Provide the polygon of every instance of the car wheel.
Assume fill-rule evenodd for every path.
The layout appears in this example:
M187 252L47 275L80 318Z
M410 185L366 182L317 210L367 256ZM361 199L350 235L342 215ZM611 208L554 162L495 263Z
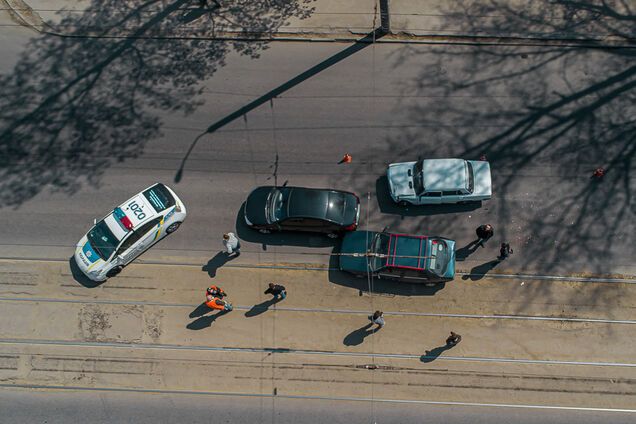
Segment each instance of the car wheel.
M117 275L123 270L123 266L116 266L108 271L106 275L109 278L113 277Z
M271 230L263 228L259 229L258 231L263 234L267 234L271 233Z
M166 233L169 234L170 234L177 230L181 224L181 222L176 222L174 223L173 223L166 228Z
M334 239L338 238L341 236L337 233L329 233L328 232L327 237Z
M398 204L399 206L403 207L407 207L411 204L409 202L405 201L400 201Z

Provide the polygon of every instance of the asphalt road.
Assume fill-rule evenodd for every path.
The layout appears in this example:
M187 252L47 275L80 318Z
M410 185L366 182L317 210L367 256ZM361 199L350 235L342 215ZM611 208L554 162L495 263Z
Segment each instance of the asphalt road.
M174 336L178 344L200 345L199 338L183 332L185 317L200 290L213 275L206 269L221 247L220 234L235 229L243 243L243 254L231 264L333 265L328 253L338 244L323 236L259 234L246 229L241 217L241 205L252 188L265 183L348 189L363 198L362 228L434 234L456 239L460 248L474 239L474 227L487 221L495 226L495 239L458 264L459 271L572 275L636 275L633 235L636 229L633 201L635 83L632 51L555 47L310 43L274 43L258 54L239 46L242 56L226 44L149 38L125 39L40 36L14 25L3 12L0 16L0 221L0 258L30 258L35 260L3 263L4 340L9 381L48 381L71 387L75 378L87 387L98 382L107 386L120 380L83 354L55 357L66 349L100 349L98 356L114 346L92 346L104 342L157 343ZM372 422L441 421L464 422L618 422L634 417L614 412L495 407L466 407L295 399L279 397L247 398L142 393L26 391L0 390L1 421L79 421L79 404L99 421L140 422L174 416L210 422L210 399L221 400L213 419L243 422L325 422ZM629 404L633 382L620 368L629 368L629 330L615 331L614 318L628 319L630 285L590 285L579 291L574 284L507 282L508 292L495 280L479 281L457 280L456 289L487 287L487 303L477 295L453 296L451 289L442 293L451 309L465 313L464 302L492 312L494 305L521 314L539 310L546 317L607 317L609 322L512 321L503 325L495 315L481 321L461 316L475 327L476 342L518 359L579 358L579 344L591 343L587 353L595 361L603 360L607 342L620 360L609 381L597 363L579 366L578 371L560 375L564 396L583 403L598 391L608 396L610 406ZM187 282L178 271L146 273L142 267L129 267L118 280L122 285L105 285L89 291L77 284L61 261L71 257L74 246L93 221L156 180L172 186L187 204L189 217L179 231L148 252L138 261L196 265ZM383 176L388 163L425 157L478 157L484 153L493 164L494 199L471 207L399 208L391 203ZM342 310L337 325L326 325L324 310L303 310L266 333L282 346L306 347L306 323L321 322L320 333L337 354L364 313ZM436 301L397 291L359 298L360 310L398 299L416 308ZM253 326L237 313L222 321L236 323L242 348L258 347L252 332L264 331L278 314L261 316L263 327ZM185 285L181 306L138 305L154 292L163 301L174 287L173 280ZM352 285L335 281L330 275L320 281L341 302L359 294ZM237 274L235 287L260 295L265 276L249 277L251 271ZM493 271L487 265L497 254L497 242L510 241L516 253ZM428 319L450 326L449 317L404 316L393 321L416 329ZM381 344L382 337L413 337L405 332L370 339L389 356L408 342ZM550 397L532 378L521 383L531 398ZM153 377L179 382L180 375L170 374L170 358ZM180 364L205 388L204 374L184 360ZM505 346L499 344L489 320L506 329ZM112 353L110 359L132 375L133 364ZM577 396L577 377L586 377L592 390ZM58 346L47 346L47 325L54 325ZM598 165L609 171L602 181L589 178ZM464 388L474 398L487 399L493 392ZM477 350L465 340L458 350L468 357ZM504 392L515 375L502 375L498 390ZM541 378L549 379L553 364L540 363ZM290 387L310 388L290 372ZM533 404L517 392L510 394L517 404ZM336 164L345 152L354 156L350 165ZM220 334L209 318L203 334ZM471 372L477 375L491 366L480 362ZM383 385L371 382L366 385L380 396ZM408 345L417 363L421 347ZM447 329L440 323L435 338L441 340ZM297 295L298 303L309 302L318 297ZM90 301L118 299L102 307ZM449 393L448 373L439 374ZM415 397L407 383L398 388ZM419 390L433 391L418 379ZM69 292L69 299L50 299ZM338 390L351 390L344 381ZM11 339L25 339L13 347Z
M556 410L533 410L486 406L481 407L415 404L403 404L301 399L273 397L215 396L175 394L149 394L125 392L91 391L46 391L10 389L0 389L0 407L3 412L0 423L32 422L74 424L89 421L93 423L146 423L169 422L207 423L214 422L249 423L344 423L350 424L424 422L463 424L476 423L506 424L513 422L523 424L556 423L588 423L611 422L617 424L632 423L633 415L614 412Z
M245 255L238 261L249 263L326 263L334 243L322 237L299 235L259 235L245 228L240 217L242 203L253 187L272 183L353 190L363 198L363 228L378 229L388 225L395 231L436 234L456 239L460 248L474 239L474 228L487 221L495 226L495 236L488 247L469 257L459 268L467 271L496 257L498 242L509 241L516 252L502 268L508 271L550 273L633 274L635 219L631 196L634 161L628 161L630 144L611 133L621 119L606 108L622 106L622 116L633 115L634 104L616 94L598 106L595 117L581 116L585 89L600 96L607 84L597 81L599 75L628 67L628 58L614 51L524 47L489 47L486 52L467 46L365 45L352 50L339 43L274 43L256 59L227 52L224 65L208 77L191 80L203 90L191 97L168 70L176 64L169 58L146 70L165 79L153 93L135 92L135 111L143 118L137 126L125 127L109 110L116 107L111 78L123 78L116 90L124 95L135 86L123 76L127 62L108 62L89 92L98 107L81 121L93 126L90 143L99 144L91 154L71 147L78 129L63 128L49 149L25 158L9 149L5 172L12 171L3 184L1 257L65 258L71 254L74 244L93 222L129 196L157 180L171 185L185 201L190 215L181 230L142 259L196 262L211 258L221 246L220 235L235 228L244 242ZM493 162L494 198L478 206L398 208L388 198L384 173L387 163L426 157L477 157L483 153ZM54 69L83 69L99 59L98 50L80 57L84 64L35 59L61 47L55 37L43 36L37 45L23 49L29 31L9 26L0 32L2 51L1 71L10 75L21 51L27 55L19 64L28 68L21 77L47 95L37 83L39 76ZM281 94L210 134L205 130L274 88L283 86ZM19 127L31 137L47 137L42 121L31 115ZM167 51L181 47L174 41L139 40L136 47L151 56L158 44ZM617 162L602 182L590 180L591 169L615 160L615 154L627 162L621 167ZM576 124L600 135L590 142L577 128L566 131L569 114L577 114ZM8 83L4 98L15 107L28 90L13 91ZM87 41L65 40L63 46L72 57ZM61 112L54 106L44 104L41 119ZM187 66L217 66L208 56ZM336 165L346 151L354 157L351 165ZM177 184L174 180L190 147L194 145ZM54 73L50 81L58 85L64 78ZM533 116L540 104L547 116ZM321 63L320 72L302 73ZM572 104L563 101L568 92L575 97ZM606 148L599 144L608 137Z

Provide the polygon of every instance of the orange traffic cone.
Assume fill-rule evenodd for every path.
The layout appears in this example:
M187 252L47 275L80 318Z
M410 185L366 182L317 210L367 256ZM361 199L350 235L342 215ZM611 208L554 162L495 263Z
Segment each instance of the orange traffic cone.
M592 177L597 178L601 178L604 176L605 172L604 168L600 167L593 172Z
M338 163L338 164L347 163L351 163L352 161L352 157L350 154L346 153L343 157Z

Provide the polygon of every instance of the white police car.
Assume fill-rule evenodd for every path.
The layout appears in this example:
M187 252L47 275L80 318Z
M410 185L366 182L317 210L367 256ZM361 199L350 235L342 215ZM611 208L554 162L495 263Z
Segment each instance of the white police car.
M177 230L186 217L186 210L184 205L172 190L161 183L157 183L138 194L114 209L111 213L95 224L79 242L74 255L75 261L82 272L94 281L104 281L108 278L116 275L128 264L138 256L167 235Z

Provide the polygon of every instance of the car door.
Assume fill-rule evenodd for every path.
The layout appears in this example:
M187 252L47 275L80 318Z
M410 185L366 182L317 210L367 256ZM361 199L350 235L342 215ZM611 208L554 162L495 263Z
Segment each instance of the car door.
M442 200L442 192L440 191L432 191L430 192L426 192L419 196L419 204L423 205L432 204L440 204Z
M123 261L122 265L126 265L129 263L151 246L154 240L155 228L161 220L161 216L152 220L138 228L133 230L118 249L116 255L122 257Z
M442 194L442 198L441 203L457 203L463 200L462 199L461 193L462 192L453 190L451 191L443 191Z
M279 223L279 228L277 229L288 231L303 231L304 218L289 218L284 220Z

